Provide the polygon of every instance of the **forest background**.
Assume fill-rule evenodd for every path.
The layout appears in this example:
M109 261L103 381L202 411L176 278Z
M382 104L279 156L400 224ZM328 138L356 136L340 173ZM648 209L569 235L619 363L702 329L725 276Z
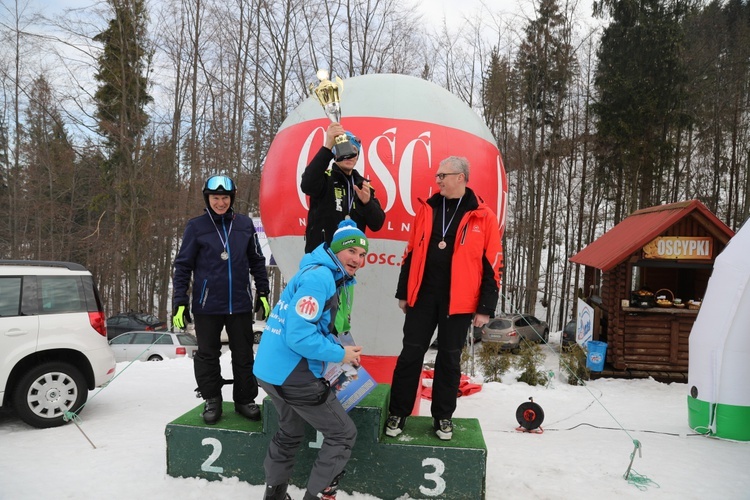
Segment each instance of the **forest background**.
M750 8L747 1L603 0L586 5L554 0L529 0L516 12L493 11L492 2L478 3L474 11L432 25L420 14L427 4L413 0L109 0L53 13L43 1L0 0L0 258L66 260L82 263L93 272L108 314L129 310L151 312L164 319L170 315L171 265L185 222L203 208L200 190L207 175L226 171L242 186L235 204L238 211L259 216L258 187L266 153L282 121L305 97L319 67L343 78L372 73L400 73L429 80L453 92L485 120L503 156L510 186L501 308L534 312L558 330L569 319L582 275L567 259L636 209L698 198L734 231L748 218L750 207Z

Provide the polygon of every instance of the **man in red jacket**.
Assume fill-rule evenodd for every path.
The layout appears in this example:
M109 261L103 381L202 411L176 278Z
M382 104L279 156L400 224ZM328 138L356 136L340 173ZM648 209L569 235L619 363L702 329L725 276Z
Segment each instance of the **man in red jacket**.
M441 440L451 440L453 431L452 416L455 410L460 377L460 357L470 324L481 326L487 323L497 304L502 262L502 251L497 216L467 185L469 178L469 164L466 158L451 156L441 162L435 177L440 191L425 201L420 199L421 205L415 217L401 267L396 296L405 315L403 346L394 371L389 410L385 433L393 438L401 433L414 405L424 358L436 326L438 331L438 347L432 391L431 413L436 434Z

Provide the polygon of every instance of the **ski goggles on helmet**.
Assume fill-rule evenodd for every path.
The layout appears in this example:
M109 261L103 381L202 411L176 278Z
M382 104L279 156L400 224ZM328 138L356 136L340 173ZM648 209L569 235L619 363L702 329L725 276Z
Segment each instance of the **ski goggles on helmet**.
M234 191L235 187L234 183L231 178L226 176L220 175L210 177L206 182L205 189L210 191L214 191L223 190L229 192Z

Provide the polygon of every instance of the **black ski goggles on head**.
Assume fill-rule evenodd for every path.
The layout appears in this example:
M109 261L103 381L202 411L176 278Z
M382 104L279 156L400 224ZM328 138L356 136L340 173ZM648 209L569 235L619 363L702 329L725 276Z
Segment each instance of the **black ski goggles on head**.
M230 191L234 191L235 187L232 179L226 176L220 175L210 177L206 182L206 189L212 191L222 190L230 192Z

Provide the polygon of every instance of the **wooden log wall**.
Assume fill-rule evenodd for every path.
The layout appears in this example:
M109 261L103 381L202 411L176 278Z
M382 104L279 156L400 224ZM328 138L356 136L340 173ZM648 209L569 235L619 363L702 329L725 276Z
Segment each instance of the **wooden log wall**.
M602 282L602 312L607 315L607 332L603 338L608 344L606 362L616 370L644 371L651 372L657 371L668 372L687 373L689 353L689 335L696 317L695 313L667 313L658 310L631 312L623 310L620 301L630 297L630 287L628 269L630 264L626 261L604 274Z
M618 326L620 332L622 327L621 319L619 315L620 307L620 300L625 284L625 279L627 267L625 264L621 264L603 275L602 286L602 307L606 316L607 330L603 340L608 343L606 361L613 365L617 369L622 369L617 365L621 365L621 360L624 350L624 337L618 334Z
M621 361L625 369L651 371L683 372L687 373L689 352L689 337L696 315L665 314L649 313L629 313L624 317L623 346Z

